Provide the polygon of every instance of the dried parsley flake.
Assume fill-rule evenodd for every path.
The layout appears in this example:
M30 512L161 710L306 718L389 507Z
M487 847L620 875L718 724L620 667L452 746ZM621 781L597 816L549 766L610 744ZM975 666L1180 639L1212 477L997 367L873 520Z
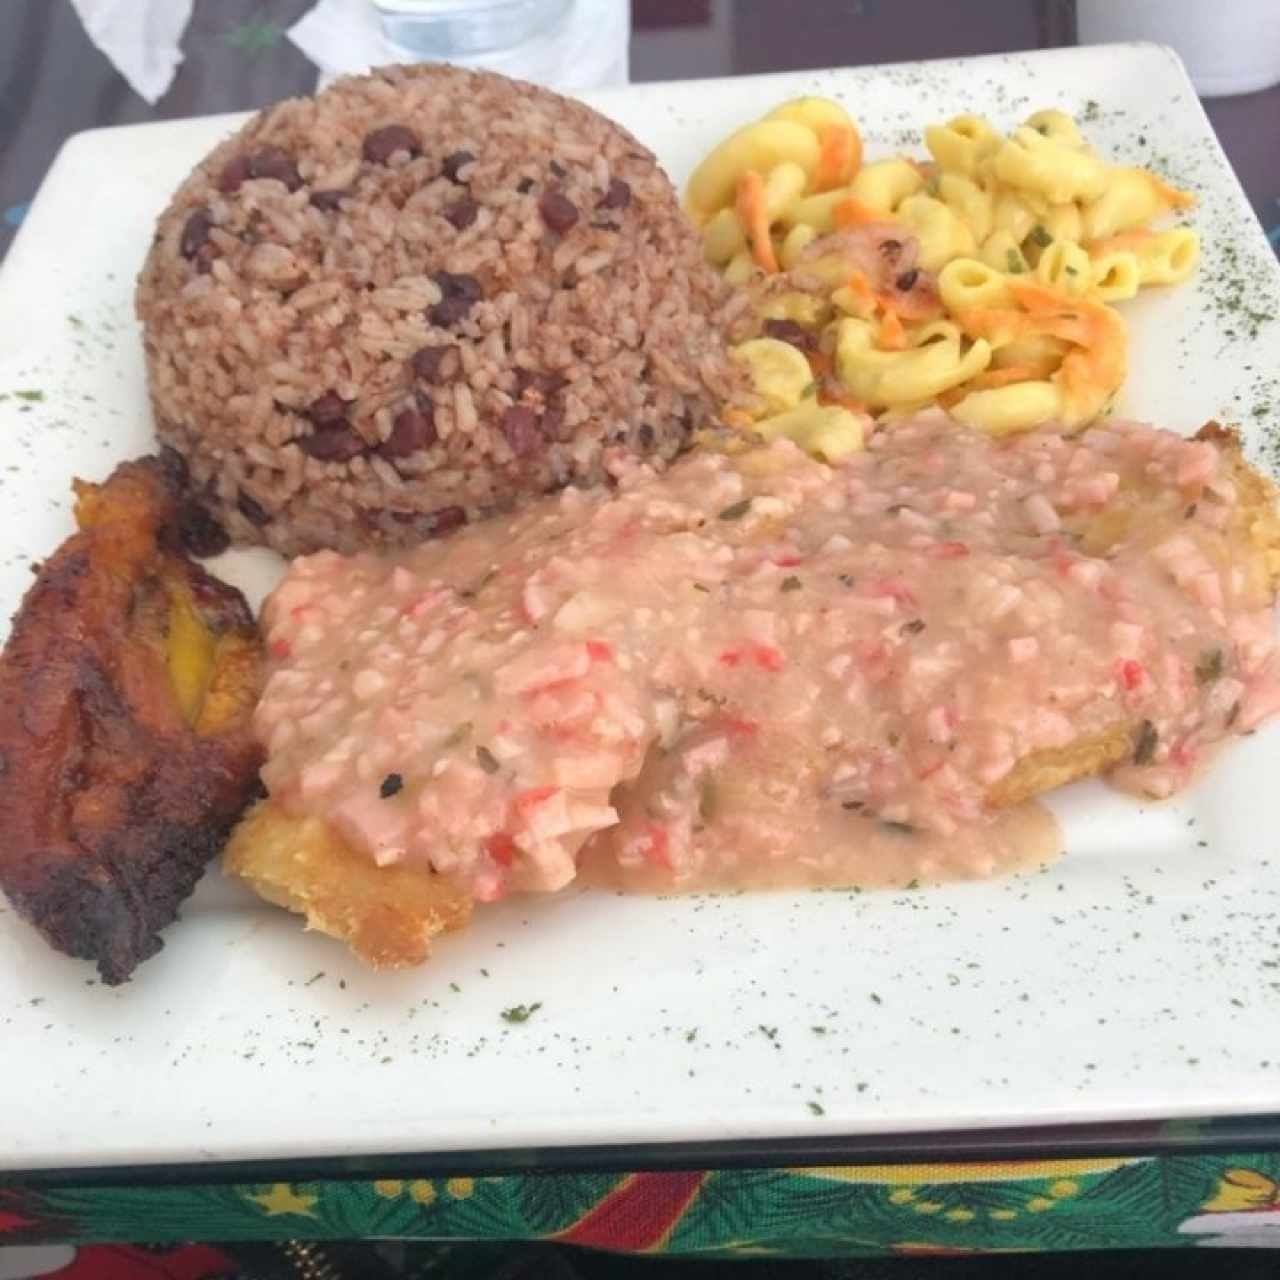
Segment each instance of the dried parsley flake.
M1158 745L1158 733L1150 720L1144 720L1141 727L1136 741L1133 759L1134 765L1144 765L1150 763Z
M504 1021L514 1024L521 1024L527 1022L532 1015L542 1007L542 1002L538 1001L528 1005L522 1004L513 1006L501 1011L501 1016Z
M1195 675L1197 682L1201 685L1211 684L1223 675L1225 663L1224 655L1221 647L1202 652L1195 669Z

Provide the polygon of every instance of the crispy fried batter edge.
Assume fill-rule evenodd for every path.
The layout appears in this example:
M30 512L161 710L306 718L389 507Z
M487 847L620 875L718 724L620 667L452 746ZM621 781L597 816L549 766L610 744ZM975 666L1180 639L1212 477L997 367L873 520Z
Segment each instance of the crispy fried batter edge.
M307 927L344 941L359 958L378 970L418 965L429 956L435 935L462 927L471 917L472 899L443 878L414 867L394 866L381 868L353 851L321 819L294 819L269 800L257 804L236 828L224 855L224 870L245 880L263 899L305 916Z
M1235 518L1225 537L1235 561L1259 576L1261 588L1274 600L1280 580L1280 491L1272 481L1247 462L1238 433L1211 420L1197 432L1195 438L1218 447L1225 464L1225 478L1235 484L1240 499ZM1095 776L1133 756L1141 722L1132 718L1122 718L1105 730L1060 747L1036 752L1020 761L1011 772L989 789L987 803L999 809L1020 803L1080 779ZM1111 537L1102 536L1090 550L1103 551ZM1111 533L1117 537L1125 526L1122 521Z
M256 789L260 754L249 721L261 680L260 642L244 597L180 554L168 530L177 510L179 480L159 459L123 463L102 486L77 484L77 531L42 566L21 604L0 661L0 884L16 909L59 951L96 962L104 982L116 985L162 947L159 931L170 923ZM208 641L206 662L186 665L203 684L193 696L196 724L187 723L175 692L171 624L177 608L187 609L196 636Z

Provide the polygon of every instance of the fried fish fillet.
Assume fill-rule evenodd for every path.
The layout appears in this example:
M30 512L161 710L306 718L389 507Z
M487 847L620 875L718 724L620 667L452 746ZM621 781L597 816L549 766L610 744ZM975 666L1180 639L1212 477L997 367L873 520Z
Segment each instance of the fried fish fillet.
M1235 486L1239 500L1221 534L1219 553L1250 575L1252 586L1259 596L1273 603L1280 585L1280 515L1275 484L1246 461L1237 432L1211 421L1198 430L1195 439L1211 443L1219 451L1225 479ZM1059 748L1037 752L1022 759L1010 773L989 789L987 800L992 807L1001 808L1020 803L1083 778L1092 777L1135 756L1142 730L1142 721L1120 718L1105 731L1080 738ZM1112 547L1140 526L1152 544L1180 523L1186 512L1178 495L1152 487L1121 490L1102 512L1074 522L1084 551L1104 558Z
M472 899L449 880L412 863L379 868L369 858L351 849L334 829L317 818L296 819L273 801L264 801L240 824L227 847L226 870L246 880L262 897L305 916L308 926L347 943L360 958L379 969L413 965L425 960L436 935L464 926L470 916ZM1219 537L1215 553L1245 573L1258 603L1273 602L1280 579L1280 517L1275 486L1246 462L1236 434L1210 422L1196 438L1211 443L1221 454L1221 477L1235 487L1237 499ZM1032 752L985 792L987 804L994 809L1018 804L1079 779L1092 776L1133 759L1141 747L1142 723L1128 718L1118 704L1115 720L1060 747ZM1153 545L1181 525L1186 516L1185 499L1176 491L1141 481L1118 492L1104 509L1075 518L1070 531L1089 554L1105 558L1113 547L1138 535Z
M261 757L249 725L261 682L261 646L254 620L243 597L182 554L175 531L182 477L155 457L120 465L103 485L75 483L77 531L40 568L15 617L0 664L0 884L13 906L59 951L96 962L105 983L120 983L162 946L159 931L169 924L254 792Z

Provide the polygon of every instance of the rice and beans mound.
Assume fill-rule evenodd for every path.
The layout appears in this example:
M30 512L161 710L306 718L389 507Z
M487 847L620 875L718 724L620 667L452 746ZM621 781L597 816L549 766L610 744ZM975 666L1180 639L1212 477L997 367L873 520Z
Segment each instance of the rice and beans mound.
M670 460L733 394L736 375L720 338L735 303L702 259L700 244L655 158L627 132L583 104L495 75L441 66L391 67L270 108L213 151L182 185L161 219L136 295L159 436L185 456L200 499L236 542L265 543L286 554L416 543L542 492L604 480L612 450Z

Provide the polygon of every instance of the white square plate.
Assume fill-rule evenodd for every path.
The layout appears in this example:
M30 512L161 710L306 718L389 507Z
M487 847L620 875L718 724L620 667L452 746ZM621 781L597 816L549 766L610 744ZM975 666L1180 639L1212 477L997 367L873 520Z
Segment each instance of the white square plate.
M863 1134L1280 1111L1280 735L1274 727L1236 745L1205 782L1175 804L1144 808L1091 784L1059 797L1068 855L1042 874L910 893L785 893L711 898L627 899L585 891L487 909L420 971L379 977L210 871L159 955L120 990L92 983L88 967L53 954L10 910L0 914L0 1079L13 1099L0 1128L0 1168ZM679 185L700 155L726 132L792 94L840 97L864 127L871 156L919 143L922 125L968 109L1009 127L1041 105L1070 110L1108 157L1152 166L1198 193L1206 259L1196 284L1131 302L1133 365L1120 410L1189 433L1211 416L1242 423L1252 455L1275 472L1280 455L1280 272L1174 55L1154 46L1115 46L949 62L630 87L589 98L655 148ZM72 138L49 173L0 279L0 611L9 616L38 561L68 532L71 475L99 477L152 442L131 290L157 215L180 179L239 119L225 117L98 131ZM261 587L268 559L236 554L220 567L242 584ZM504 1007L541 1001L526 1024L503 1022Z

